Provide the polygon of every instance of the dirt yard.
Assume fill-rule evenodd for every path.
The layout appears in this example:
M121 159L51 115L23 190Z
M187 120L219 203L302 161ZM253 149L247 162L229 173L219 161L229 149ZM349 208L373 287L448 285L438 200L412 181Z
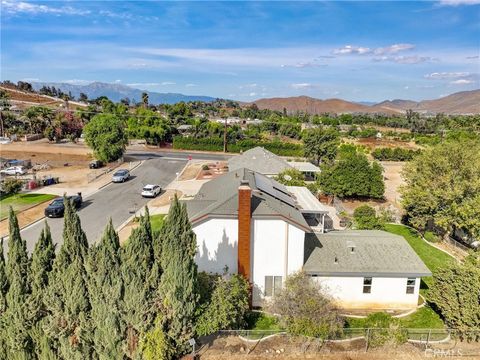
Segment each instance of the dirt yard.
M385 147L392 148L401 147L399 148L413 149L417 149L422 148L413 142L409 142L387 139L365 138L355 139L343 138L342 140L347 143L358 145L362 145L372 150L376 148L381 148Z
M471 360L479 358L480 352L478 344L450 344L443 346L437 346L433 349L425 350L423 345L414 345L409 343L396 347L390 346L374 349L369 349L365 353L365 341L361 339L351 341L321 344L303 339L281 336L276 336L260 342L246 342L235 336L212 339L199 351L199 358L203 360L244 359L260 360L267 359L285 359L289 360L300 359L356 360L418 360L427 358L444 357Z

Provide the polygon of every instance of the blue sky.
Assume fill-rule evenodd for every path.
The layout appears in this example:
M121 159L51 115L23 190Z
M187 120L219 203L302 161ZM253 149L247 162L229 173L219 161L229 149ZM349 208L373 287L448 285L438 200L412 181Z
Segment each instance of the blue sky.
M27 1L1 0L1 79L36 81L66 82L83 84L94 81L115 82L153 91L206 95L249 101L263 97L306 95L324 99L336 97L354 101L380 101L385 99L404 98L417 100L440 97L454 92L480 88L480 0L453 0L413 2L346 2L217 2L63 1Z

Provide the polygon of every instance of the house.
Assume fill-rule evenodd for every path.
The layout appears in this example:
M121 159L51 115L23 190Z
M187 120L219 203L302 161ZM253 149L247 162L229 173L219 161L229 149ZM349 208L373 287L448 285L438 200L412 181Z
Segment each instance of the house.
M182 124L177 127L177 130L182 136L187 137L193 132L193 125L187 124Z
M339 307L347 309L373 309L380 310L403 309L412 309L417 307L421 277L432 275L430 271L412 249L402 236L396 235L381 230L345 230L319 234L310 234L306 240L305 262L303 269L308 275L312 276L333 299Z
M318 167L308 162L288 162L281 157L269 151L262 147L256 147L246 151L241 155L233 157L228 160L228 166L230 171L242 168L247 168L267 176L272 177L277 175L285 170L294 168L302 172L307 180L313 180L316 173L320 171Z
M241 168L228 173L204 184L194 199L185 201L190 221L197 238L198 250L196 260L199 270L214 273L222 273L226 268L231 273L239 273L246 277L252 285L252 306L262 306L264 299L270 299L281 287L286 277L303 269L317 281L326 282L325 288L340 306L348 308L413 308L417 305L420 277L431 274L404 239L382 232L336 232L325 233L325 214L321 204L311 195L297 189L288 188L266 176L245 168ZM407 299L395 298L403 292ZM370 296L363 292L370 285ZM312 218L318 220L311 225ZM387 294L395 294L393 298Z

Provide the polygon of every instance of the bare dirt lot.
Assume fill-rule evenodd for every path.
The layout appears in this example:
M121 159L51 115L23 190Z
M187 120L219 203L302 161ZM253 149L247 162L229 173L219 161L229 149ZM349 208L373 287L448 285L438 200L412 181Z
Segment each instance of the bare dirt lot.
M388 139L364 138L356 139L352 139L344 138L343 141L353 144L358 145L362 145L372 150L376 148L382 148L386 147L391 148L395 148L397 147L409 149L417 149L422 148L413 142L400 141Z
M199 351L200 359L205 360L242 359L262 360L267 359L318 359L341 360L416 360L439 357L446 357L454 359L466 359L471 360L479 358L480 352L479 345L466 343L451 345L440 346L427 350L422 345L404 344L400 346L385 346L381 348L370 349L366 352L364 339L360 339L347 342L327 343L323 344L303 339L284 336L276 336L261 342L246 342L236 336L230 336L213 339Z

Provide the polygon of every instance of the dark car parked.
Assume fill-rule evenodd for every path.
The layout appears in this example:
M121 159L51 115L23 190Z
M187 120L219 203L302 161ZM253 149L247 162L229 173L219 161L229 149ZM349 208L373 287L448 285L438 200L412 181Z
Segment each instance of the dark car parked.
M94 160L89 163L89 168L91 169L95 169L103 167L103 162L99 160Z
M45 210L45 217L63 217L65 209L64 204L64 197L58 197L53 200L48 206ZM75 208L78 209L81 207L83 199L80 192L76 195L70 196L65 197L70 201L72 201Z

